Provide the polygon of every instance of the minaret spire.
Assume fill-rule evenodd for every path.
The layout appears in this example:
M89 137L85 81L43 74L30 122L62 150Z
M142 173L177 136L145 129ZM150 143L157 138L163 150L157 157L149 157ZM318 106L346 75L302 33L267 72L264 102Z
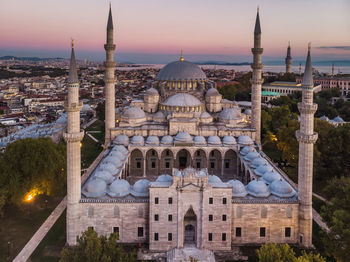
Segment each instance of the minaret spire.
M252 84L251 89L252 97L251 95L252 109L252 113L251 122L252 128L256 130L255 141L260 145L261 127L261 86L263 82L262 77L262 71L263 65L261 62L261 55L263 52L263 48L261 48L261 32L259 12L259 7L257 13L254 32L254 48L252 48L253 58L253 62L251 66L253 70L252 74L251 83Z
M106 43L104 47L106 51L105 72L105 79L104 77L105 85L105 146L109 143L111 139L111 131L115 126L115 72L114 72L116 64L114 60L114 55L115 45L113 41L113 25L111 5L110 4L107 26L107 36Z
M67 113L67 129L63 136L67 144L67 222L67 241L68 245L76 245L76 236L80 233L76 226L79 224L79 203L81 196L81 161L80 142L85 134L80 129L80 112L82 108L82 104L79 100L79 83L76 65L73 39L72 44L69 75L68 80L68 93L67 100L65 104L65 108Z
M300 244L304 247L312 247L312 192L313 170L313 155L314 145L319 135L314 130L314 114L317 109L317 104L313 104L313 85L312 68L310 51L311 47L310 43L309 43L305 69L302 84L302 102L298 103L298 108L301 116L300 129L296 132L296 136L299 143L299 153L298 176L298 182L299 214L299 234Z
M289 40L287 51L287 55L285 59L286 69L286 73L290 73L292 72L291 67L292 63L291 50L290 42Z

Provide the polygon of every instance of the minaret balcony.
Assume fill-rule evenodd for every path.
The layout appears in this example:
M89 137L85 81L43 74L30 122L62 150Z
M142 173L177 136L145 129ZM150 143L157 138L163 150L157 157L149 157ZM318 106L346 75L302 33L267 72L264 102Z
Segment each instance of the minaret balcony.
M115 78L105 78L104 80L105 84L115 84Z
M299 143L300 142L311 144L313 144L317 141L318 137L318 133L316 132L315 132L312 134L305 134L300 131L302 130L297 130L296 133L296 137Z
M64 104L64 106L67 112L72 112L81 111L82 107L83 107L83 103L80 101L77 103L72 103L68 104L67 100Z
M116 62L112 61L105 61L104 64L105 67L108 68L114 68L116 66Z
M250 78L250 83L253 85L262 85L263 81L263 79L258 79L252 78L251 80Z
M261 55L263 52L263 48L254 47L254 48L251 49L251 50L254 56L255 55Z
M108 43L104 45L104 47L106 51L111 50L115 50L116 46L117 45L113 44Z
M67 143L70 142L79 142L83 139L84 135L84 131L80 131L82 132L74 133L63 133L63 137L64 139Z
M301 114L314 114L317 110L318 105L313 103L311 104L307 104L303 102L299 102L298 105L298 109Z
M253 63L252 62L251 67L254 71L254 69L262 70L263 68L263 64L262 63L258 63L258 64Z

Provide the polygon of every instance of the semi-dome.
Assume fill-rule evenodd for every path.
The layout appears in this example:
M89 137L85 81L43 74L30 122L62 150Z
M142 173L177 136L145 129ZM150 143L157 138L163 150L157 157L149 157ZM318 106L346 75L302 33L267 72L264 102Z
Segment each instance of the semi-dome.
M227 183L232 185L232 196L235 197L245 197L247 194L246 188L245 187L241 181L237 180L229 180Z
M147 89L145 93L147 95L159 95L158 91L154 88L152 87L148 89Z
M194 140L195 145L205 145L207 144L206 139L202 136L196 136L195 135Z
M202 80L206 79L206 76L202 69L197 65L193 63L186 61L175 61L168 64L161 69L155 79L158 80L166 81L183 80Z
M248 154L250 152L256 152L256 149L254 147L250 146L245 146L240 150L240 154L244 156Z
M158 136L148 136L146 140L146 145L151 145L158 146L159 144L159 140Z
M259 158L255 158L251 163L251 167L256 168L257 168L262 165L266 165L268 164L267 160L261 157L257 157Z
M216 88L210 88L206 93L205 95L208 96L220 96L220 94Z
M98 170L94 175L94 177L104 180L107 184L113 183L112 182L114 179L113 175L109 172L106 170Z
M242 135L238 137L238 143L244 145L252 145L254 144L252 140L249 136L245 135Z
M219 137L217 136L209 136L208 139L208 144L211 145L220 145L221 143L221 141Z
M223 140L223 144L226 145L230 146L231 145L235 145L236 143L236 141L234 137L232 136L224 136Z
M83 190L83 194L87 197L100 197L105 195L106 191L107 185L105 181L99 178L95 178L88 181Z
M276 180L277 180L281 179L281 175L275 171L273 170L274 171L267 172L263 175L262 179L266 184L270 184Z
M253 152L249 152L244 158L244 160L251 162L252 161L256 158L260 157L260 154L258 152L254 151Z
M123 179L116 179L109 187L109 189L108 194L113 197L122 197L128 195L130 192L130 186L129 182Z
M167 136L163 136L160 143L163 145L172 145L173 143L173 137L168 135Z
M185 132L179 132L175 137L175 142L189 143L193 142L192 136L189 133Z
M166 106L198 106L202 105L202 103L199 99L194 96L190 94L184 93L178 93L167 98L162 104Z
M226 108L220 112L219 117L220 119L225 120L238 120L242 118L242 116L239 108Z
M202 113L200 117L202 119L209 119L213 117L207 112L205 111L203 112Z
M172 176L171 176L167 174L162 174L164 175L160 175L156 180L156 182L163 182L172 183L173 180Z
M129 142L129 137L123 134L121 134L115 137L117 138L114 139L114 143L118 145L121 145L128 146Z
M246 188L249 194L255 197L268 197L270 194L270 192L267 186L263 181L253 180L246 186Z
M270 184L269 188L272 194L283 198L293 197L296 193L294 189L292 188L290 184L285 181L286 180L278 179L280 180L276 180Z
M122 118L129 119L139 119L146 118L145 112L141 109L137 107L131 107L127 109L126 109L122 116Z
M132 187L132 194L136 196L145 196L149 195L149 191L148 191L150 183L150 181L146 179L142 179L135 182L135 183Z
M133 136L131 139L131 143L132 145L143 146L144 144L144 138L143 136L135 135L137 136Z
M209 178L208 182L211 183L222 183L222 181L218 176L214 175L210 175Z
M265 165L261 165L257 168L255 169L254 173L259 176L263 176L266 172L271 172L273 169L273 167L269 164Z
M157 122L160 122L165 121L166 118L165 117L164 113L161 111L156 112L153 116L153 120Z

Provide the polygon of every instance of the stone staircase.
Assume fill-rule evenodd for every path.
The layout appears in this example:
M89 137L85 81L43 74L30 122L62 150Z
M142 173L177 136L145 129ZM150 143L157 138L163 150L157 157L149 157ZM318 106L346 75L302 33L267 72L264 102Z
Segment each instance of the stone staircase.
M176 248L171 250L167 252L167 262L186 262L184 261L193 262L215 262L215 257L213 252L209 250L205 249L199 249L194 246L186 246L183 248Z

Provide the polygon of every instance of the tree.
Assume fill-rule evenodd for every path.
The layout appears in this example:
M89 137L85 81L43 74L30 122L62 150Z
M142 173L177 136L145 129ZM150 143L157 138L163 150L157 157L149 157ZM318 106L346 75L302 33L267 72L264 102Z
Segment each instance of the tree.
M343 262L348 261L350 256L350 226L349 228L350 220L350 177L343 177L332 179L328 186L326 187L325 192L326 197L330 200L330 204L323 207L321 214L325 220L330 229L330 233L324 233L322 240L327 253L333 255L338 261Z
M92 228L88 228L79 238L78 236L77 245L70 248L69 247L62 249L60 262L78 262L82 261L93 262L137 262L136 257L134 252L125 252L119 244L117 244L118 237L118 233L112 233L108 238L105 236L99 236Z
M65 147L64 143L56 144L49 138L40 138L38 139L29 139L17 140L6 147L5 151L0 159L0 171L1 169L0 184L1 194L10 203L21 206L26 195L30 194L34 195L39 194L56 195L60 195L64 193L66 180L65 171L66 162L65 151Z
M105 102L101 103L99 103L96 108L96 115L99 120L104 121L105 119Z

